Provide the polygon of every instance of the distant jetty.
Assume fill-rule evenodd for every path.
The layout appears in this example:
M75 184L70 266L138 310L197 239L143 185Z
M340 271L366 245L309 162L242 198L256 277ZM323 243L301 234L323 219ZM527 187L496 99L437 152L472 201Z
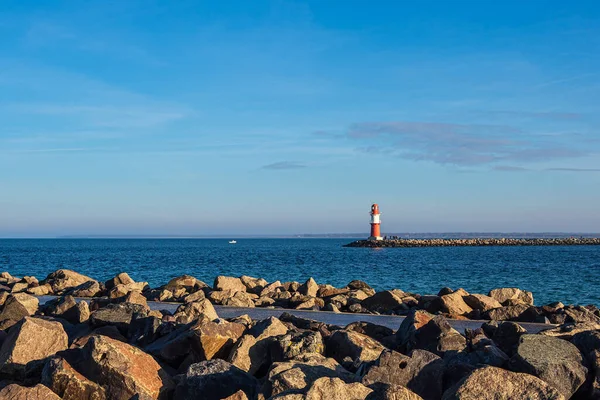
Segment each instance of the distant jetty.
M497 246L564 246L587 245L600 245L600 238L578 237L568 237L566 238L458 238L406 239L363 240L358 240L345 245L343 247L390 248L441 247Z

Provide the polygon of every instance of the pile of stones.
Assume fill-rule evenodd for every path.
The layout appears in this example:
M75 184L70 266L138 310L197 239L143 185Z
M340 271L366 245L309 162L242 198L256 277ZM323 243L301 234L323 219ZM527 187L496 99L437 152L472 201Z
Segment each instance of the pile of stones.
M303 319L283 311L280 316L254 321L246 315L229 319L220 319L212 303L218 297L212 293L229 291L241 281L245 289L226 296L233 299L236 293L252 294L257 286L269 287L256 280L218 278L214 288L206 291L202 283L188 277L172 281L161 290L151 291L145 285L120 275L101 285L68 271L58 271L34 288L47 285L60 296L44 304L26 291L3 291L0 300L0 400L149 400L223 400L307 400L538 399L600 398L600 324L596 322L569 322L532 335L516 322L485 322L477 329L460 332L452 328L445 316L417 309L411 310L396 331L366 322L356 322L344 327ZM166 289L183 301L174 312L151 310L146 302L148 293L159 295ZM97 289L106 295L86 301L75 299L85 291L90 294ZM458 291L439 296L453 295L458 299L470 296ZM306 284L293 293L311 291L311 284ZM350 287L347 291L363 290Z
M147 282L135 282L127 273L122 273L103 283L73 271L63 269L51 273L42 281L30 276L15 278L6 272L0 274L0 302L11 293L25 293L35 295L61 295L112 300L132 296L143 297L149 301L189 303L207 299L214 305L241 307L261 307L338 312L398 315L406 315L419 309L453 319L488 320L560 324L571 322L589 322L600 323L600 310L594 305L567 305L557 302L535 307L532 292L514 288L500 288L491 290L488 294L472 294L462 289L443 288L435 295L421 295L396 289L377 292L364 281L355 280L340 288L325 284L318 284L311 277L305 282L269 282L264 279L245 276L238 277L218 276L211 286L189 275L175 277L159 288L150 288Z

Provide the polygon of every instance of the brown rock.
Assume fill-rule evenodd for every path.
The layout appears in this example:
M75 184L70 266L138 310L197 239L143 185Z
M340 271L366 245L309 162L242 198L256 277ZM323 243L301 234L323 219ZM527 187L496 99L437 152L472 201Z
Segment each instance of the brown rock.
M348 331L340 330L333 333L327 341L326 346L327 355L337 360L338 362L343 363L345 358L348 356L356 367L363 362L375 361L386 348L381 343L365 335L352 331Z
M491 297L485 295L479 294L471 294L463 298L465 303L473 309L483 311L487 311L496 308L502 307L502 304L495 299Z
M99 294L101 290L100 284L96 281L88 281L70 290L69 289L69 294L75 297L93 297Z
M25 293L16 293L8 296L6 300L0 316L0 321L13 321L3 325L5 329L19 321L24 317L32 315L37 311L39 304L39 300L33 296Z
M152 357L141 350L128 344L103 336L93 336L87 343L83 350L85 356L82 367L86 370L88 376L93 376L99 384L105 387L107 399L115 400L129 400L136 394L148 399L166 399L174 385L170 377Z
M483 368L474 370L471 374L464 378L458 383L444 393L443 400L490 400L507 399L554 400L565 400L565 397L542 380L534 376L528 374L511 372L500 368L488 366Z
M531 307L525 304L521 304L519 305L509 306L505 306L489 310L484 314L484 318L495 321L522 321L522 315Z
M184 302L186 303L190 303L203 300L205 299L205 295L203 291L199 290L195 292L191 294L190 294L184 298ZM169 297L173 295L171 294L170 293ZM159 300L162 301L166 301L164 300ZM162 297L162 293L161 291L161 295Z
M165 289L173 292L178 289L185 289L185 291L189 293L193 293L201 289L209 287L207 284L189 275L184 275L182 276L176 277L170 280L164 288Z
M208 299L203 299L203 300L192 302L179 306L174 316L179 323L189 323L195 320L200 318L204 318L210 320L215 320L219 318L216 311Z
M259 296L268 296L272 293L279 291L285 291L280 281L276 281L267 285L263 288L259 294Z
M245 393L241 390L238 391L230 396L227 397L222 399L223 400L248 400L248 398Z
M275 396L283 393L287 391L293 392L304 391L313 382L322 377L336 377L341 379L345 382L358 382L358 377L344 369L333 358L326 358L319 354L307 354L291 361L274 363L271 367L268 374L267 379L271 396Z
M414 349L421 349L429 351L442 357L445 352L453 350L460 351L466 347L466 339L457 331L451 327L447 320L442 316L433 317L429 313L417 310L407 316L396 333L399 352L407 353Z
M318 285L312 277L311 277L302 285L298 288L298 292L303 295L312 297L316 297L319 289Z
M442 307L442 311L448 313L457 315L461 315L468 314L474 310L463 300L463 295L460 289L450 294L444 295L440 297Z
M109 290L113 288L118 285L125 285L134 284L135 282L127 273L123 272L105 282L105 287Z
M526 291L516 288L497 288L499 289L494 289L489 292L488 296L494 299L503 304L508 300L512 300L516 299L521 300L524 304L533 305L533 296L531 292Z
M50 284L52 291L56 294L60 294L64 291L74 288L84 283L90 281L94 280L91 278L73 271L64 269L62 269L49 274L47 278L42 282Z
M106 396L104 388L86 378L78 372L65 360L59 357L56 357L49 360L44 367L42 374L42 383L50 388L64 400L105 400Z
M366 400L424 400L420 396L416 394L407 388L402 386L378 383L367 386L375 392L368 396Z
M32 287L27 288L27 293L38 296L49 295L52 291L52 287L48 284L43 284L43 285Z
M13 293L17 293L26 291L28 289L29 285L27 282L16 282L11 289L12 294Z
M44 385L40 384L33 387L26 387L15 384L10 384L2 389L0 392L0 399L7 400L61 400L61 398Z
M369 394L374 392L370 389L359 383L347 383L338 378L322 377L313 382L305 397L306 400L365 400Z
M396 309L401 306L403 302L402 298L399 294L392 291L381 291L383 292L378 292L371 296L362 300L361 304L368 309L372 311L381 312L388 312Z
M252 293L259 294L268 284L268 283L265 279L261 278L255 278L247 276L241 276L240 279L242 282L246 287L247 291L251 292Z
M9 374L19 374L23 372L27 363L41 360L58 352L68 348L68 337L60 323L31 317L25 317L10 329L9 333L0 350L0 371Z
M570 339L575 335L579 333L587 331L600 330L600 324L592 322L584 322L582 323L567 323L557 327L549 329L539 332L541 335L558 337L564 339Z
M217 291L226 291L230 290L232 294L239 291L246 292L246 287L243 283L240 278L231 277L225 276L216 276L213 287Z
M78 304L75 300L73 296L68 295L52 301L46 305L46 315L49 315L62 318L72 323L76 324L84 322L88 320L90 315L89 308L86 302L82 301Z

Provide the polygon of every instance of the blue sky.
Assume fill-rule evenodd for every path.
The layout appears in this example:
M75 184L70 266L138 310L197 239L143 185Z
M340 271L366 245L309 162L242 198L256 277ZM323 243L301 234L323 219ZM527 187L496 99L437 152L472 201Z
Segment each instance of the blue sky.
M487 1L227 1L6 1L0 7L0 236L50 236L76 234L260 234L367 232L369 204L381 204L383 232L526 231L599 232L600 226L600 6L597 2Z

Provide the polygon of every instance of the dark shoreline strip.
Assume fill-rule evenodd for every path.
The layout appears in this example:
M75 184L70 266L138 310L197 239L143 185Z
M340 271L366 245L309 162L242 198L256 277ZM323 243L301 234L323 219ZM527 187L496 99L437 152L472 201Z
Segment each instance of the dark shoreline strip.
M383 240L376 241L372 240L360 240L344 245L344 247L388 248L403 248L426 247L472 247L495 246L570 246L593 245L600 245L600 238L502 238L472 238L468 239L405 239Z

